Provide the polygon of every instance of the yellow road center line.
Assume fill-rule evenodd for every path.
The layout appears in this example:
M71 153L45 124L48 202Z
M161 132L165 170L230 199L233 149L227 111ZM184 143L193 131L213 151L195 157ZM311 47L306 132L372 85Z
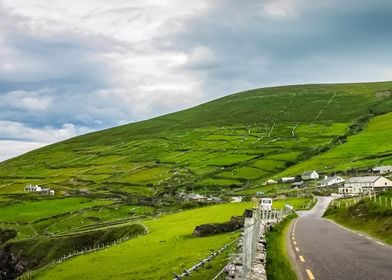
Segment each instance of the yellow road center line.
M300 251L298 247L295 247L295 249L298 253Z
M311 270L307 269L306 268L306 272L310 280L315 280L315 278Z
M299 258L301 262L305 262L305 260L303 256L299 256Z

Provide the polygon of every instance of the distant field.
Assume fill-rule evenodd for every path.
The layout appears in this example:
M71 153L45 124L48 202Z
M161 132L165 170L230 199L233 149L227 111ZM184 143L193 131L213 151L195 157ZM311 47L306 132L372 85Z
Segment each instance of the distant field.
M241 215L246 208L252 208L254 203L231 203L192 210L162 217L145 223L149 230L149 234L123 243L117 246L96 253L74 258L38 275L35 279L73 279L77 278L90 279L171 279L173 272L181 273L185 269L191 266L210 253L210 250L217 250L239 234L223 234L215 236L200 238L192 237L191 235L196 225L213 222L222 222L227 220L233 215Z
M0 193L21 193L26 184L41 184L63 192L73 193L82 187L98 193L102 192L147 197L159 193L171 192L170 188L207 188L210 193L219 193L221 188L255 186L283 171L287 174L315 168L327 171L369 165L378 162L390 162L391 145L387 145L389 132L375 134L369 129L369 134L377 136L378 140L350 137L348 142L337 150L331 150L318 159L317 155L340 144L337 139L343 139L346 133L356 133L351 127L360 117L392 111L391 82L379 83L314 85L291 86L260 89L232 95L190 109L141 122L118 127L82 136L49 146L0 164ZM368 125L378 131L390 126L390 119L380 120L378 124L376 119ZM354 155L357 150L368 151L361 155ZM306 161L312 155L314 160ZM296 166L284 171L288 166ZM355 144L356 139L362 146ZM355 143L349 148L349 142ZM372 158L375 154L381 157Z
M49 199L33 202L24 202L13 204L8 206L4 206L0 207L0 222L31 222L40 219L45 218L64 213L71 211L76 211L82 209L88 208L93 206L113 204L113 201L107 200L93 200L85 198L66 198L64 199Z
M279 175L301 174L305 170L320 170L326 172L330 172L336 170L346 170L352 168L362 168L371 167L377 165L383 165L392 164L392 113L388 113L374 118L369 123L362 132L356 135L348 137L347 142L334 148L327 152L312 158L287 169Z

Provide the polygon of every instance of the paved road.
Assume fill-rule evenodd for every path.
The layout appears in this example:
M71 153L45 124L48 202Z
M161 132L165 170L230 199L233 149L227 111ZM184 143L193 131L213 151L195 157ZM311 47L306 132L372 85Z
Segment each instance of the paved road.
M294 264L301 279L334 280L392 280L392 247L384 244L365 235L345 229L321 217L328 205L331 199L326 197L320 197L317 204L311 211L303 211L298 213L300 217L292 224L288 237L289 251L291 259Z

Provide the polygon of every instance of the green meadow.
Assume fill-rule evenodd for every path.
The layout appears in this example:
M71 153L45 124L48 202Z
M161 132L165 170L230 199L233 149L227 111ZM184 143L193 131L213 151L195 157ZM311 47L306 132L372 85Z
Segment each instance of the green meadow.
M385 165L392 164L392 112L384 115L378 116L369 121L364 130L357 134L347 138L347 142L333 148L325 153L315 156L304 162L287 169L279 175L297 174L302 171L307 170L321 170L325 172L332 172L337 170L342 171L350 169L364 169L379 165Z
M256 205L252 202L245 203L231 203L205 207L164 216L143 222L149 233L100 252L74 258L37 275L36 279L71 279L76 276L85 279L105 279L109 277L113 279L128 279L132 277L136 279L169 279L173 276L173 272L180 273L194 264L239 236L239 232L206 237L192 237L195 226L205 223L214 223L227 221L232 216L240 216L246 208L251 209ZM289 203L298 209L310 202L311 198L294 198L274 201L274 208L283 208L285 204ZM203 279L196 271L192 279ZM83 270L77 269L83 266ZM200 274L206 276L206 272ZM211 279L214 275L209 274ZM99 269L96 268L99 262Z
M76 197L74 198L54 199L37 201L33 202L24 202L17 203L7 206L0 207L0 222L33 222L40 219L46 218L60 214L66 213L71 211L75 211L96 206L112 204L114 201L104 200L95 200L84 198L78 198Z
M361 166L379 161L387 162L389 147L379 148L387 140L380 130L379 141L370 143L355 138L358 131L357 124L366 126L367 121L373 117L390 111L392 82L378 83L315 85L290 86L259 89L232 95L186 110L145 121L113 128L81 136L42 148L0 164L0 193L21 193L26 184L38 184L53 188L60 193L73 194L82 188L96 193L134 195L147 197L174 191L179 187L191 190L208 187L212 193L218 193L222 189L259 185L265 180L281 172L299 172L314 166L330 171L336 166L342 168ZM354 160L351 166L339 159L352 155L358 147L352 147L342 154L344 147L322 158L323 167L316 155L356 140L364 146L369 147L368 152ZM372 120L368 126L376 130L388 124L388 117L379 116L385 120ZM291 169L285 170L297 163L305 163ZM315 160L305 164L306 160L314 156ZM376 154L382 158L369 158Z
M220 235L200 238L191 236L195 226L204 223L223 222L229 220L232 215L241 215L246 208L253 208L254 204L250 203L233 203L201 208L182 212L147 221L143 223L148 229L148 234L120 244L109 249L79 257L74 258L37 275L35 279L72 279L76 278L93 279L169 279L173 276L173 272L181 273L185 269L189 268L210 253L219 249L227 243L238 237L239 233Z
M267 179L300 175L303 171L317 169L323 176L337 172L351 174L357 169L364 170L380 164L392 164L392 82L375 83L300 85L257 89L227 96L189 109L144 121L129 124L84 135L53 144L0 163L0 229L16 230L16 237L5 244L22 246L25 241L39 241L66 236L119 230L123 227L142 224L148 228L148 233L105 250L74 258L40 273L35 279L72 279L79 276L88 279L167 279L191 266L201 258L237 237L238 233L199 238L191 237L194 227L202 223L227 221L232 215L240 215L246 207L252 207L252 203L224 204L184 201L178 194L191 192L207 195L218 196L226 203L233 195L243 195L248 202L256 193L285 200L274 200L274 207L280 208L289 203L299 210L312 205L311 188L304 191L290 189L290 184L264 185ZM56 190L56 196L52 197L23 191L28 184L36 184ZM211 267L211 273L217 271L226 260L222 255ZM205 272L191 279L205 279Z

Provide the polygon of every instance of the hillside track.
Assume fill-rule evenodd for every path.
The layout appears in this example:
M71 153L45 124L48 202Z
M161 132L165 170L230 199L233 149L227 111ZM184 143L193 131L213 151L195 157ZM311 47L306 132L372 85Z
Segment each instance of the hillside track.
M318 197L318 201L316 205L312 210L299 212L299 218L293 222L288 233L288 249L291 260L297 271L299 279L322 280L335 280L339 279L344 280L388 280L392 279L392 247L361 233L352 231L342 227L328 220L321 218L332 199L328 197Z

